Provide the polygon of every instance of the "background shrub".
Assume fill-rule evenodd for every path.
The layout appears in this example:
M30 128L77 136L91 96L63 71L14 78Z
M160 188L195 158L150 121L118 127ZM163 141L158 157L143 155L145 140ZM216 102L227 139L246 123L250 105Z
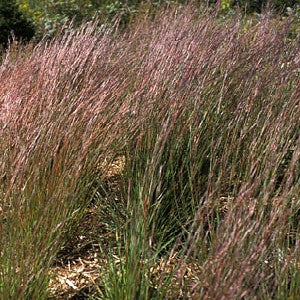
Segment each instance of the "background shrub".
M17 4L14 0L0 0L0 44L6 47L9 40L12 36L19 40L28 41L34 36L35 31L32 23L25 18L20 11Z
M237 5L239 6L246 11L250 13L256 12L257 13L261 13L263 8L266 8L267 6L268 5L279 13L285 13L287 8L292 8L300 4L299 0L275 0L271 1L267 0L232 0L234 1L228 0L223 0L223 2L229 3L233 5Z
M214 0L210 1L192 0L172 0L168 1L156 0L117 0L113 1L105 0L13 0L17 3L20 10L35 27L35 35L36 39L40 39L45 35L52 37L66 24L69 25L72 21L73 27L79 26L82 22L91 20L96 16L100 21L100 23L111 23L118 15L119 26L126 27L129 22L138 15L142 15L150 11L154 12L160 7L166 6L174 4L185 5L191 2L200 10L208 4L215 5L218 1ZM219 0L221 11L232 11L239 6L242 11L252 14L255 13L261 13L263 8L269 3L272 8L279 13L286 13L288 9L293 9L299 4L299 0L291 0L287 1L277 0L272 1L258 0L251 1L247 0ZM1 0L3 1L10 4L10 1Z
M118 14L121 22L124 26L129 21L130 17L136 13L139 6L142 1L118 0L113 1L105 0L45 0L40 1L18 0L17 1L21 10L26 16L32 20L36 27L37 37L39 38L45 34L49 36L53 36L61 29L63 25L72 22L73 26L76 27L84 21L89 21L95 17L101 20L101 23L109 23Z

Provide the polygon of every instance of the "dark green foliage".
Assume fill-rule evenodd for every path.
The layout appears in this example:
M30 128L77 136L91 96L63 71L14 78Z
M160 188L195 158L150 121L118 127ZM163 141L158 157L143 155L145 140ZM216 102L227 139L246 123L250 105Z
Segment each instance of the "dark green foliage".
M0 0L0 44L5 47L8 45L9 39L13 36L18 40L29 41L34 35L34 29L32 24L28 21L25 18L20 12L15 2L11 0Z
M232 4L237 5L244 9L248 12L252 13L254 12L261 13L264 8L269 6L270 7L280 13L284 12L289 7L291 8L297 6L295 5L300 4L300 0L276 0L272 1L264 0L236 0L232 2L234 3Z

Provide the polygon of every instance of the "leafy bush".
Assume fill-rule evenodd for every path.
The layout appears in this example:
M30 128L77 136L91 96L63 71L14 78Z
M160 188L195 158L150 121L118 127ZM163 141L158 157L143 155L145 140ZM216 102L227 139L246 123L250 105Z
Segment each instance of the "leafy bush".
M74 27L78 27L83 21L90 21L95 17L101 20L102 23L110 22L116 15L120 16L123 25L128 22L131 16L135 14L141 1L126 1L122 0L118 1L86 0L73 0L63 1L59 0L43 1L39 1L17 0L21 10L26 16L32 20L36 27L37 31L37 37L42 37L45 33L49 36L54 36L63 26L63 25L72 23Z
M6 47L8 43L10 38L15 37L13 38L20 39L26 41L30 40L34 35L34 28L32 24L28 21L26 19L21 13L18 8L17 4L12 0L0 0L0 44Z
M138 15L147 14L149 11L154 12L167 5L182 4L186 5L190 2L194 2L201 11L201 7L205 7L205 1L173 0L168 1L154 0L149 1L137 0L118 0L114 1L104 0L69 0L65 1L59 0L42 1L16 0L21 11L35 26L36 32L36 38L39 39L46 34L51 37L60 31L64 25L68 25L72 22L74 28L86 21L91 21L95 16L99 19L101 23L112 23L117 16L119 20L119 26L126 27L130 21ZM267 1L229 0L222 0L218 2L222 11L230 11L236 7L240 7L242 11L246 11L249 13L261 13L262 8L266 6ZM286 13L287 9L291 9L296 6L294 1L282 1L278 0L270 4L277 12ZM219 1L209 1L210 5L214 5Z
M222 3L223 9L228 9L232 6L238 6L244 10L245 10L251 13L255 12L257 13L261 13L263 9L267 7L275 9L278 13L282 13L286 12L287 8L291 8L296 7L297 3L299 6L300 2L299 1L291 0L275 0L271 1L267 0L222 0L221 3Z

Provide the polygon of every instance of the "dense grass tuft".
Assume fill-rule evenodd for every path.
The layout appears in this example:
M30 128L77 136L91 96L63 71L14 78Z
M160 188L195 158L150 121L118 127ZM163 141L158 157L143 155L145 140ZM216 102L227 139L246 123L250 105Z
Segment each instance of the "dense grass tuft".
M48 271L58 252L74 229L91 200L98 202L103 223L116 233L113 246L103 245L103 253L107 259L104 268L106 275L100 278L99 297L103 299L162 299L166 298L225 299L295 299L300 296L299 189L300 160L299 113L300 96L299 81L300 39L289 40L289 21L276 20L267 15L251 26L238 16L222 22L213 12L200 14L192 7L165 10L153 17L141 19L124 33L92 23L50 41L42 41L27 53L7 52L0 69L0 230L1 234L0 295L5 299L43 299L47 297ZM117 159L123 163L118 180L118 204L114 201L106 179L110 163Z

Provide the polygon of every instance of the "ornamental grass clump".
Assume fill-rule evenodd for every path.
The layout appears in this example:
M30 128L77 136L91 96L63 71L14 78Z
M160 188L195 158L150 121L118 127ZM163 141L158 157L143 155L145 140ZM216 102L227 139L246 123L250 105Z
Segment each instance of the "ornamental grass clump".
M186 9L163 13L152 20L141 21L127 39L135 47L129 51L135 58L131 68L136 82L131 93L137 104L134 108L140 125L128 144L125 154L125 165L123 186L124 200L127 204L128 227L124 228L125 242L122 264L118 261L110 271L120 279L111 281L112 275L106 278L101 298L117 299L120 294L127 299L177 298L214 299L250 299L254 297L296 298L299 294L299 162L299 77L296 72L299 65L299 40L288 41L289 23L278 28L274 19L266 15L254 26L245 31L243 21L236 17L224 23L214 15L200 16Z
M47 298L48 270L67 238L74 233L73 228L92 198L97 204L101 218L100 225L113 232L113 242L101 244L103 256L98 296L102 299L250 299L255 298L296 299L299 295L299 207L299 117L299 39L289 40L289 20L276 27L276 20L269 15L265 15L253 25L246 28L240 15L224 21L213 10L201 13L191 6L160 11L156 16L140 18L124 33L111 28L89 24L49 41L42 41L21 59L8 52L0 69L0 148L1 152L0 205L1 254L0 263L0 294L7 298ZM108 166L116 159L122 162L114 196L108 184L102 184L106 179Z
M122 133L122 98L128 84L126 78L120 80L117 60L123 57L120 50L116 56L113 49L117 50L114 40L109 31L97 30L94 23L79 30L57 38L50 42L46 41L39 43L26 58L11 58L8 51L0 70L0 126L1 168L0 191L1 223L0 294L3 299L41 299L47 296L48 270L60 248L69 228L80 216L82 208L86 206L92 193L91 187L96 179L102 181L96 166L105 160L111 160L126 139L126 133Z

